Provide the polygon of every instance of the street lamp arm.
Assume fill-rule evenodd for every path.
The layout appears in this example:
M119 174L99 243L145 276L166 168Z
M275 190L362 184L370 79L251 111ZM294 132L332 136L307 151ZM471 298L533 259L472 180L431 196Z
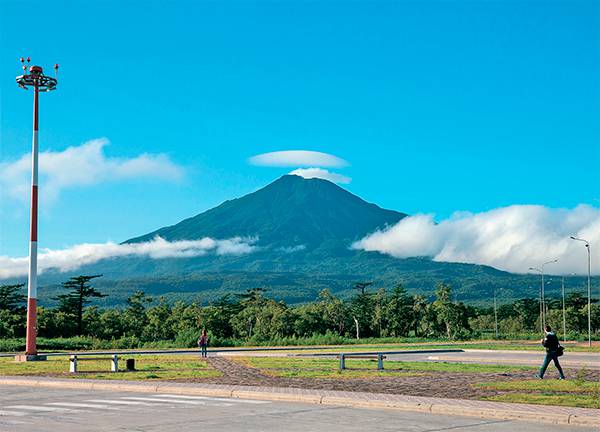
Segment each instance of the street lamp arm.
M584 242L587 248L588 246L588 249L590 245L589 241L585 240L586 239L579 238L572 236L570 236L570 239L577 241Z

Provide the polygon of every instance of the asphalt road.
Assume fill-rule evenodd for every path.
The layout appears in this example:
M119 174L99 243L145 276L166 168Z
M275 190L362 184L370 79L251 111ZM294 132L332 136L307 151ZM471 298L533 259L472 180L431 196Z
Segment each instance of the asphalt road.
M431 432L451 430L458 432L513 432L517 430L532 432L562 432L569 431L590 432L594 429L576 427L556 426L526 422L487 420L386 410L355 409L351 408L235 399L139 393L0 386L0 432L15 432L29 431L42 432L59 431L64 432L129 431L148 432L159 431L163 432L210 431L227 432L278 431L294 432L347 431L390 431Z

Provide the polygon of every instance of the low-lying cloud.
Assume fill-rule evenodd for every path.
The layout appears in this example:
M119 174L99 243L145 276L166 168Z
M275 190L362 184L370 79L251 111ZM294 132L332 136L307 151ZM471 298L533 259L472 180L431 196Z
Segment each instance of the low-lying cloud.
M334 155L322 152L303 150L290 150L286 151L279 151L261 154L249 158L249 162L253 165L261 166L280 167L289 167L312 166L330 168L334 168L343 167L348 165L347 161Z
M338 173L328 171L324 169L318 168L299 168L288 173L292 175L297 175L307 179L316 178L324 179L336 183L343 184L347 184L351 182L351 178Z
M127 257L145 257L153 259L172 258L185 258L201 256L210 254L221 255L241 255L253 252L256 248L256 238L248 238L236 237L228 239L218 240L209 237L197 240L187 240L170 242L157 236L154 240L140 243L120 244L110 242L99 244L81 244L66 249L58 250L44 249L38 256L38 269L40 273L51 269L55 269L62 272L71 271L88 264L92 264L104 259ZM27 275L28 267L28 257L13 258L5 256L0 256L0 279L19 277Z
M106 138L90 140L79 146L73 146L61 151L44 151L39 154L39 172L44 198L51 200L57 198L63 189L130 179L149 178L167 181L178 181L182 179L184 174L183 168L171 161L167 155L143 153L132 158L107 157L104 151L109 142ZM0 188L7 197L26 203L29 198L29 193L31 173L31 153L27 153L15 161L9 162L0 162Z
M546 266L546 272L554 274L587 274L587 253L583 243L570 240L570 236L582 237L591 243L593 274L600 274L600 208L584 205L571 209L555 209L533 205L514 205L479 213L456 213L449 219L436 223L432 215L418 215L405 218L390 228L373 233L351 245L356 249L376 251L400 258L426 256L436 261L482 264L513 272L524 273L531 267L539 267L542 263L554 259L559 259L558 263Z

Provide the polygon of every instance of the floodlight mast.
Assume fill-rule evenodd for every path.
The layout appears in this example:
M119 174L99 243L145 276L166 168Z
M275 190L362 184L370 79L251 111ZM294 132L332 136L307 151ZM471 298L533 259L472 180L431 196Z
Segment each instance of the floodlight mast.
M48 92L56 89L57 79L43 74L43 69L39 66L27 66L31 60L29 56L25 59L20 57L24 74L15 78L18 86L26 90L31 86L34 90L32 154L32 168L30 220L30 235L28 281L27 321L26 334L26 349L24 360L37 360L37 346L36 342L37 330L37 284L38 220L38 163L39 145L38 138L39 92ZM56 75L59 65L55 64L54 68Z

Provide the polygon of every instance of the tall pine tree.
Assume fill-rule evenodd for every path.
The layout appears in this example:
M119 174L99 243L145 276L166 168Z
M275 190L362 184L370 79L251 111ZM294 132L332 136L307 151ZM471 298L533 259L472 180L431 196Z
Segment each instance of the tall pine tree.
M21 291L26 284L15 284L13 285L0 285L0 310L4 310L17 311L23 308L25 303L27 299L26 295Z
M61 285L69 292L67 294L63 294L56 297L59 302L59 310L76 316L77 328L77 334L81 336L83 329L83 313L85 306L91 302L91 298L107 297L89 284L91 280L102 276L102 275L83 276L72 277Z

